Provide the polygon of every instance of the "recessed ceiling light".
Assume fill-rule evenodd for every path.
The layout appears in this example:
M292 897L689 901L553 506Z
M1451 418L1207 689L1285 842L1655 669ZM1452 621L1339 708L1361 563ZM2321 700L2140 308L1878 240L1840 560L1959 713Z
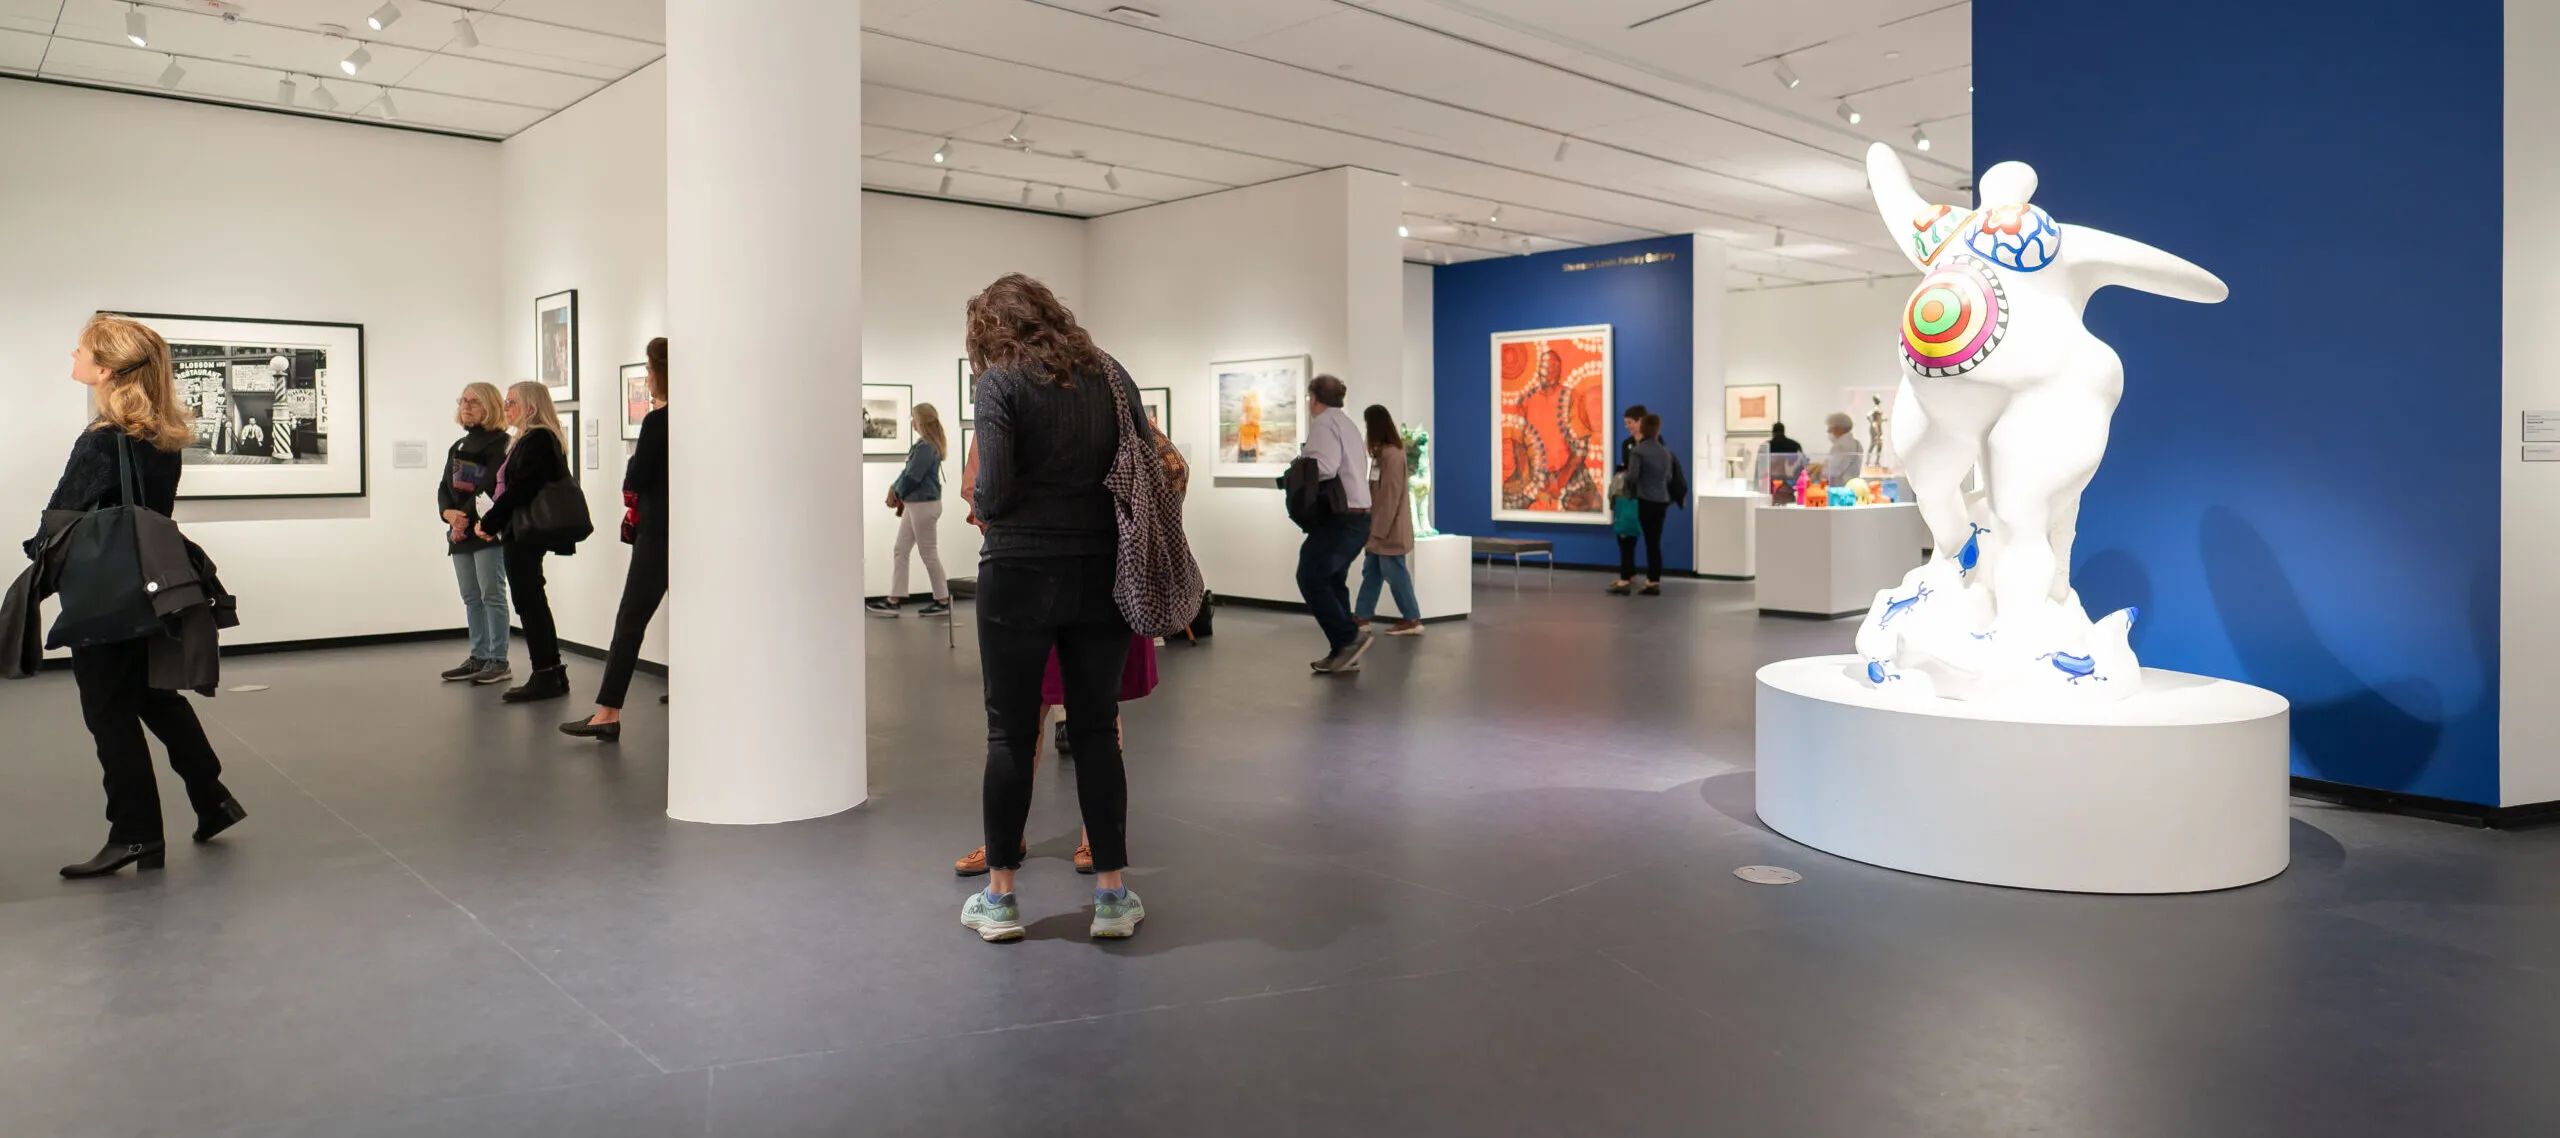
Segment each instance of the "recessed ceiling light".
M159 84L167 89L175 89L183 80L186 73L177 58L173 54L158 79Z
M129 9L125 18L125 34L130 43L137 47L144 47L148 45L147 18L137 3Z
M1410 238L1409 228L1400 224L1398 228L1398 233L1400 238Z
M370 52L360 44L340 62L340 69L349 76L357 75L371 60Z
M1915 127L1912 137L1913 144L1917 150L1925 152L1931 150L1932 142L1922 127Z
M399 116L396 106L393 101L392 93L389 89L385 89L380 96L378 102L383 115L386 120L397 120Z
M1841 119L1851 125L1857 125L1862 122L1863 115L1843 99L1836 107L1835 112Z
M382 31L399 19L401 14L395 3L387 2L366 17L368 26L375 31Z
M452 22L454 45L464 49L474 49L481 45L476 30L468 18L458 18Z
M1106 167L1104 178L1106 186L1115 192L1120 189L1120 182L1116 173L1116 168Z
M1026 140L1021 134L1027 123L1027 113L1018 117L1017 121L1004 138L1005 142L1012 145L1026 145Z
M944 139L932 156L932 161L937 164L943 164L947 162L950 143Z
M1502 207L1497 203L1493 208L1489 216L1487 224L1496 225L1500 224Z
M1774 71L1775 76L1787 89L1794 89L1800 85L1801 79L1781 56L1776 61Z

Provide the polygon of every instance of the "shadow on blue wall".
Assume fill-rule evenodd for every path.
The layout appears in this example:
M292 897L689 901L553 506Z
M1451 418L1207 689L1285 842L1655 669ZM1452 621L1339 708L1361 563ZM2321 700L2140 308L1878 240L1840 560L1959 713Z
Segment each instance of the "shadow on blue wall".
M1612 325L1614 355L1611 460L1622 432L1617 412L1641 402L1664 420L1664 436L1698 485L1692 351L1693 293L1690 237L1680 236L1526 256L1497 258L1441 267L1434 272L1435 420L1435 524L1453 534L1552 539L1559 563L1616 565L1616 540L1607 524L1493 522L1493 470L1490 336L1498 333L1595 324ZM1694 566L1691 509L1672 510L1663 535L1665 567L1684 571ZM1676 260L1565 273L1564 265L1657 252L1677 253Z
M2042 182L2035 199L2059 220L2113 231L2193 260L2230 283L2229 302L2201 307L2111 288L2092 299L2086 323L2124 358L2126 380L2105 463L2083 500L2075 580L2091 612L2142 604L2137 646L2146 664L2249 681L2294 701L2295 774L2483 804L2498 803L2496 597L2502 428L2501 291L2503 7L2495 0L2452 0L2423 6L2368 0L2163 0L2143 6L1984 0L1973 8L1976 61L2069 57L2069 67L1985 66L1976 69L1976 167L2011 158L2035 165ZM2415 211L2464 221L2460 236L2434 242L2395 237L2391 220ZM2211 29L2163 41L2161 29Z

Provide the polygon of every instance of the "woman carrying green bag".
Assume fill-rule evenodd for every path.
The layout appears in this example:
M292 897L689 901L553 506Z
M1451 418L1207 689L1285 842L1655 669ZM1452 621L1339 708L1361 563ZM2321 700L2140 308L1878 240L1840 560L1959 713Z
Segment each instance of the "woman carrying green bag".
M1662 572L1662 532L1671 501L1675 461L1660 440L1660 416L1646 412L1625 451L1625 466L1616 479L1618 493L1613 503L1613 525L1620 551L1620 574L1607 591L1614 595L1626 595L1631 592L1636 571L1634 551L1640 535L1647 549L1647 581L1641 591L1644 595L1659 595Z

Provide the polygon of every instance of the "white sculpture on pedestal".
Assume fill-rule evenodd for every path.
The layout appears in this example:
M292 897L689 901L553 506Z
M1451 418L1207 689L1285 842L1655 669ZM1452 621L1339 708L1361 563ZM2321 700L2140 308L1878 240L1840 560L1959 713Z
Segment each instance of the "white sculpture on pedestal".
M2229 291L2216 276L2180 258L2104 231L2060 224L2029 202L2038 184L2033 169L2016 161L1994 165L1980 179L1980 205L1970 212L1922 201L1894 150L1876 143L1866 159L1871 191L1893 238L1925 277L1907 304L1898 340L1904 374L1890 420L1891 437L1936 548L1932 559L1878 597L1855 642L1869 683L1919 694L1971 700L2017 696L2122 699L2139 690L2142 672L2128 643L2133 609L2091 622L2069 580L2069 558L2082 494L2099 465L2124 380L2118 354L2086 330L2080 316L2091 293L2113 284L2194 302L2219 302Z

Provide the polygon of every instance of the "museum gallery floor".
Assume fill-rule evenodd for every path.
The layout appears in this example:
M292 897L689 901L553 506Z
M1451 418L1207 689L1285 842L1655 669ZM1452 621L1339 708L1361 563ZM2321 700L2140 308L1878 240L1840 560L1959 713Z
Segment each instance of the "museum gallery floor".
M1308 677L1316 633L1303 618L1231 608L1212 646L1165 656L1163 688L1129 709L1137 884L1153 911L1142 937L1107 948L1084 940L1068 787L1045 770L1024 884L1029 942L984 946L958 926L951 860L977 841L976 654L916 619L869 624L872 802L849 815L781 827L708 827L665 820L662 688L644 677L619 749L557 736L567 705L519 708L431 679L456 653L444 644L240 658L230 680L273 686L202 705L253 820L214 849L176 849L165 872L66 885L52 867L96 844L97 778L66 674L0 688L11 754L0 774L0 1129L11 1137L78 1136L1215 1134L1220 1135L2542 1135L2559 1112L2560 831L2492 833L2296 804L2290 871L2259 887L2183 897L2084 897L1955 884L1837 860L1770 835L1752 817L1752 672L1764 662L1843 648L1852 625L1758 620L1748 586L1672 581L1662 599L1601 597L1598 575L1559 573L1556 591L1482 589L1475 618L1379 645L1350 683ZM1801 884L1761 887L1731 875L1752 863L1800 870Z

